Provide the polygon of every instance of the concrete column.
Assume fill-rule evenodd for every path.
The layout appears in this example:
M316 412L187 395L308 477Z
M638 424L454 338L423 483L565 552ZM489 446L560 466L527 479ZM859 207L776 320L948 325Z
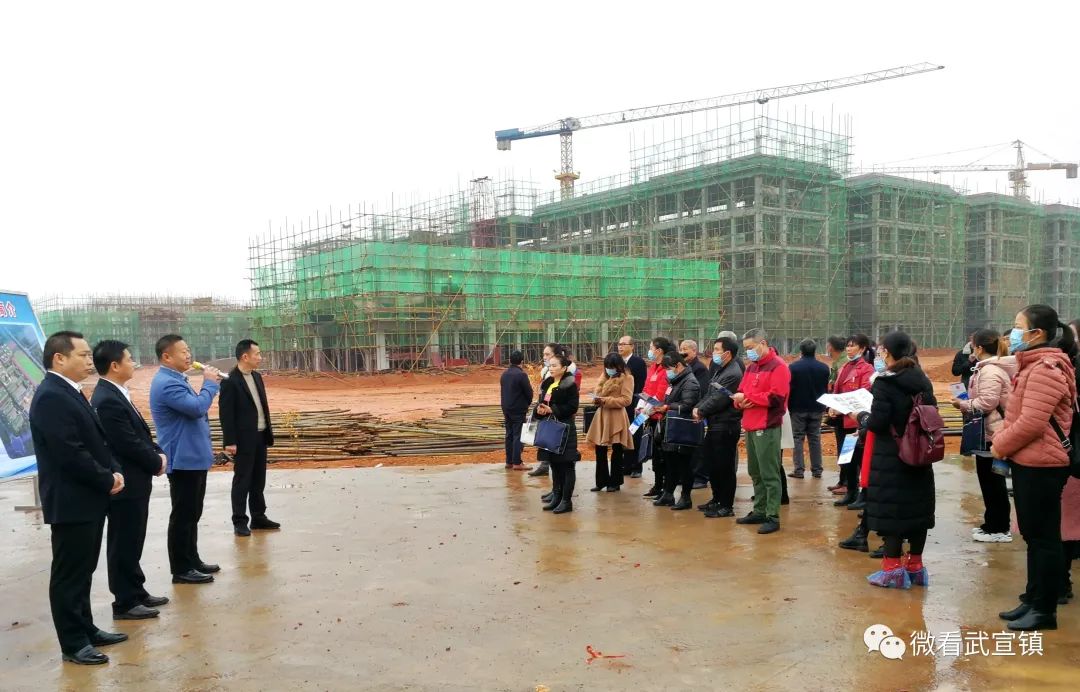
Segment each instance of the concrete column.
M486 351L488 356L492 361L492 363L498 365L501 361L501 354L498 348L496 323L490 323L486 326L487 336Z
M376 364L375 366L377 370L387 370L390 366L386 344L386 337L385 332L381 329L376 330Z
M600 342L598 346L598 352L602 354L606 354L610 347L610 323L605 322L600 325Z
M428 359L430 367L439 368L443 367L444 365L440 349L440 337L438 329L432 331L430 339Z

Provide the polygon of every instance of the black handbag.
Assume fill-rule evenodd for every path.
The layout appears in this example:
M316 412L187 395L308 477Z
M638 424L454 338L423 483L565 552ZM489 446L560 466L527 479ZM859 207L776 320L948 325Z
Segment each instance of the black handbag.
M970 456L977 452L986 452L990 450L990 443L986 435L986 413L973 409L968 419L964 421L960 449L961 456ZM999 405L996 410L1003 419L1004 412Z
M650 431L642 435L640 444L638 450L638 463L642 464L651 459L653 454L653 435Z
M664 440L665 444L693 447L700 446L704 438L704 422L677 416L669 412L665 418L665 427Z
M563 455L568 436L569 428L567 424L549 418L540 421L536 430L534 442L534 446L538 447L556 455Z
M589 406L583 408L583 432L587 434L598 411L598 407L593 406Z

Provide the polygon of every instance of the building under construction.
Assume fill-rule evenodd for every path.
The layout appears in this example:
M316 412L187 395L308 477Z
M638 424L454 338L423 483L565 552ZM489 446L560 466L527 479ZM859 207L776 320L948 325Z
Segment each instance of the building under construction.
M237 340L250 336L250 316L246 304L215 298L186 298L147 295L143 296L120 296L48 297L35 301L35 309L43 330L47 334L64 329L82 332L91 345L103 339L117 339L127 343L134 359L142 365L156 362L155 343L162 335L174 333L184 336L196 359L209 361L233 356Z

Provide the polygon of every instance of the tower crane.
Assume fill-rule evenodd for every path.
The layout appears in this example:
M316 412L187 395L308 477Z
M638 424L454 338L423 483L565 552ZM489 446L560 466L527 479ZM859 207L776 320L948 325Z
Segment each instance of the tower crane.
M1024 153L1024 143L1020 140L1014 140L1011 146L1016 149L1016 161L1014 165L1002 164L980 164L898 167L878 166L862 170L861 172L904 174L955 172L981 172L1006 171L1013 190L1013 196L1019 199L1028 199L1027 171L1064 170L1067 179L1077 179L1080 164L1069 162L1027 162Z
M580 176L573 168L573 155L572 136L575 131L604 126L621 124L754 103L763 104L775 99L801 95L889 80L944 69L942 65L925 62L832 79L742 92L704 99L671 103L606 113L583 117L567 117L538 126L525 129L515 128L496 131L497 149L509 150L513 141L555 135L560 137L561 164L559 173L555 177L560 183L561 199L573 197L574 183Z

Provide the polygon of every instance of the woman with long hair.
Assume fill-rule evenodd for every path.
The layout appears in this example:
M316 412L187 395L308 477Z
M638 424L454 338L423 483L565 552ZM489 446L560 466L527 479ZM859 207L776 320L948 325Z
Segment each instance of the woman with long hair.
M579 458L575 418L579 405L579 395L574 376L569 370L571 363L567 355L555 355L549 362L549 373L540 386L539 400L534 412L539 419L551 418L567 426L566 440L561 454L543 449L538 450L538 458L550 464L553 480L552 491L541 498L545 503L543 509L558 514L572 511L572 500L576 479L575 464Z
M1008 355L1008 344L996 330L980 329L971 336L972 354L977 360L968 384L968 399L953 398L951 404L967 416L982 416L986 442L992 442L994 434L1001 426L1012 389L1012 380L1017 370L1016 358ZM1005 476L993 471L993 460L988 443L985 450L974 450L976 470L985 508L983 524L972 531L973 539L980 542L1011 542L1011 509Z
M1010 336L1010 350L1017 356L1018 370L1002 427L995 433L992 449L995 458L1009 459L1019 529L1027 545L1027 582L1019 607L999 614L1010 630L1022 631L1057 629L1056 612L1065 570L1061 528L1062 492L1069 474L1069 456L1051 422L1067 433L1073 424L1077 393L1076 374L1077 344L1072 330L1059 320L1057 312L1049 306L1039 304L1026 307L1017 314Z
M871 378L875 374L873 344L865 334L853 334L848 340L846 350L848 361L840 368L833 390L835 394L849 393L862 389L870 390ZM857 444L850 462L841 467L841 485L829 487L836 494L844 493L844 497L834 502L834 506L846 506L855 505L853 509L864 509L865 500L859 496L859 472L862 453L862 444ZM852 415L842 417L842 435L838 435L838 443L842 444L847 435L859 434L857 421ZM829 410L830 417L838 416L837 412Z
M625 363L619 353L608 353L603 362L605 371L598 382L593 402L597 409L586 437L586 441L594 445L596 456L595 486L591 490L596 491L618 492L622 487L624 470L622 466L623 450L633 450L633 438L629 432L629 422L626 410L633 397L634 378L627 372ZM611 452L611 470L608 469L608 450L610 446Z
M677 444L668 441L666 427L662 426L661 444L666 465L664 492L654 503L655 506L668 506L675 510L685 510L693 508L691 496L694 477L693 458L696 447ZM665 370L666 378L670 384L663 406L658 410L662 415L673 413L679 417L688 419L692 418L694 408L701 398L699 383L682 355L676 352L668 352L663 356L661 364ZM674 497L675 485L682 485L682 490L677 503Z
M675 352L675 346L671 341L663 337L654 337L650 342L646 355L648 370L644 387L641 395L642 399L653 398L663 403L670 385L662 361L665 354ZM662 413L653 412L648 421L646 431L652 441L652 463L654 474L654 484L643 496L649 500L663 495L665 469L665 457L658 440L659 422L663 417Z

